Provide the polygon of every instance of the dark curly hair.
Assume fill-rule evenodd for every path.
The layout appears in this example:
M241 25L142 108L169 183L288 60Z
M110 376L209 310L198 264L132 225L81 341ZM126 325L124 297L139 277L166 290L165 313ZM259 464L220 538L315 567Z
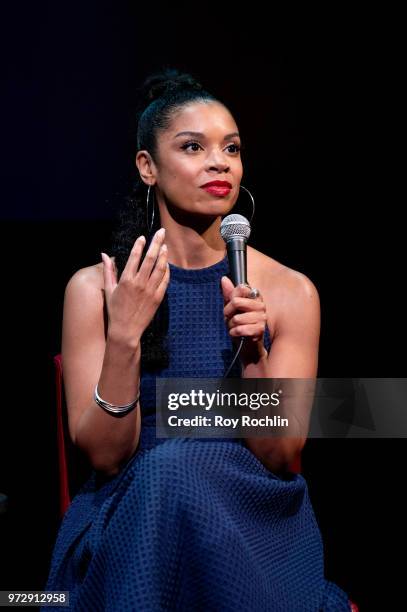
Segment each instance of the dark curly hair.
M220 101L204 89L200 83L190 74L181 72L173 68L166 68L149 76L138 90L138 107L136 111L134 132L137 140L137 150L147 150L155 162L157 157L157 141L160 131L167 130L175 113L182 107L194 101ZM155 214L154 223L150 233L147 226L146 205L147 187L141 179L138 170L133 177L132 193L123 199L119 208L115 227L112 236L110 249L115 261L119 279L127 262L131 250L137 237L143 234L146 238L146 244L143 253L144 257L155 232L161 225L159 215ZM144 332L141 339L141 367L151 369L167 367L169 363L167 339L168 325L168 299L166 294L151 322Z

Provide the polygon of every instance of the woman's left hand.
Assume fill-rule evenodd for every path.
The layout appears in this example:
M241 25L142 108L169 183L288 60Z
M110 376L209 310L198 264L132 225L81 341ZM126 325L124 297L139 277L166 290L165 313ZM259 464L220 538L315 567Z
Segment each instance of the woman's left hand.
M254 362L255 364L260 359L267 357L267 352L264 346L264 335L267 319L266 306L260 293L256 298L249 297L251 291L251 287L244 285L237 285L236 288L228 277L223 276L221 280L221 284L224 300L224 315L229 331L229 333L233 340L240 340L241 336L247 338L243 344L242 349L239 355L243 365Z

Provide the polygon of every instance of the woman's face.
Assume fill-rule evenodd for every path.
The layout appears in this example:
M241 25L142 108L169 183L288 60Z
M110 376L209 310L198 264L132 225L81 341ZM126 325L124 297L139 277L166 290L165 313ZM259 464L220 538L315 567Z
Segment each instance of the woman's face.
M156 194L159 201L164 199L178 208L195 214L212 215L227 215L233 207L239 195L239 188L243 173L240 151L241 144L236 123L228 110L219 102L194 102L183 107L175 115L168 129L158 133L157 151L155 168ZM230 183L231 188L219 186L205 189L201 187L212 180Z

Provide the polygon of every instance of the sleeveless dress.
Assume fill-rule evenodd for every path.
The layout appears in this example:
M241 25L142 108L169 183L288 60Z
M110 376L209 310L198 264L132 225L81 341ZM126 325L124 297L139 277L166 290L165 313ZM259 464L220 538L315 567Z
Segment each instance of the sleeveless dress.
M235 351L223 316L223 299L220 278L229 274L227 255L223 260L207 268L187 270L171 264L168 289L169 327L168 331L169 367L153 373L142 372L140 385L141 429L140 442L136 452L119 474L109 478L95 472L74 498L63 519L55 545L46 590L70 592L70 609L86 612L104 610L122 612L198 611L207 612L277 612L349 612L348 596L338 586L324 578L323 544L304 478L291 472L281 477L268 470L239 438L173 439L155 438L155 377L222 377L232 360ZM266 328L264 344L270 350L270 334ZM230 376L240 376L237 361Z

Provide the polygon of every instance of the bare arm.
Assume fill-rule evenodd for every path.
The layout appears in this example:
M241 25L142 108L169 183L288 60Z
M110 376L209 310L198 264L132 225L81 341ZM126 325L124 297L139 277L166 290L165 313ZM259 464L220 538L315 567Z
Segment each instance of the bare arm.
M290 409L290 435L285 437L245 438L246 445L273 472L285 471L301 451L306 441L306 434L309 420L310 402L310 379L314 379L317 373L320 326L320 306L318 293L312 282L304 275L297 273L292 275L290 281L285 287L279 288L273 299L274 307L278 309L278 314L272 346L269 354L265 351L261 332L266 320L265 313L269 299L266 294L264 303L253 304L256 300L246 302L247 306L245 315L234 315L235 319L229 321L234 337L252 334L253 340L243 362L243 378L283 378L309 379L304 382L304 394L300 393L299 380L295 387L299 399ZM230 307L226 312L232 314L237 310ZM252 321L252 325L243 325L244 320ZM249 292L243 288L241 294ZM239 288L233 290L239 295ZM269 292L274 291L273 287L269 287Z
M140 381L141 335L151 320L165 293L169 277L166 248L160 250L163 238L153 241L139 270L139 264L144 243L137 240L118 284L112 260L104 255L104 287L101 287L100 271L96 267L80 269L70 280L65 292L63 322L62 351L65 391L67 403L69 428L72 439L88 456L94 468L109 474L115 475L136 450L140 434L140 404L135 410L120 418L108 414L97 405L92 396L97 383L100 396L108 402L119 405L132 402L138 396ZM104 322L104 306L108 312L107 334Z
M73 442L86 452L94 468L106 472L113 471L135 451L138 443L140 431L140 411L138 405L134 411L120 419L116 419L103 411L93 400L94 388L98 382L100 395L113 403L124 404L133 400L138 394L140 350L137 346L114 340L108 332L105 340L103 316L103 293L97 284L94 272L85 268L77 272L70 280L65 290L62 342L63 373L70 434Z

